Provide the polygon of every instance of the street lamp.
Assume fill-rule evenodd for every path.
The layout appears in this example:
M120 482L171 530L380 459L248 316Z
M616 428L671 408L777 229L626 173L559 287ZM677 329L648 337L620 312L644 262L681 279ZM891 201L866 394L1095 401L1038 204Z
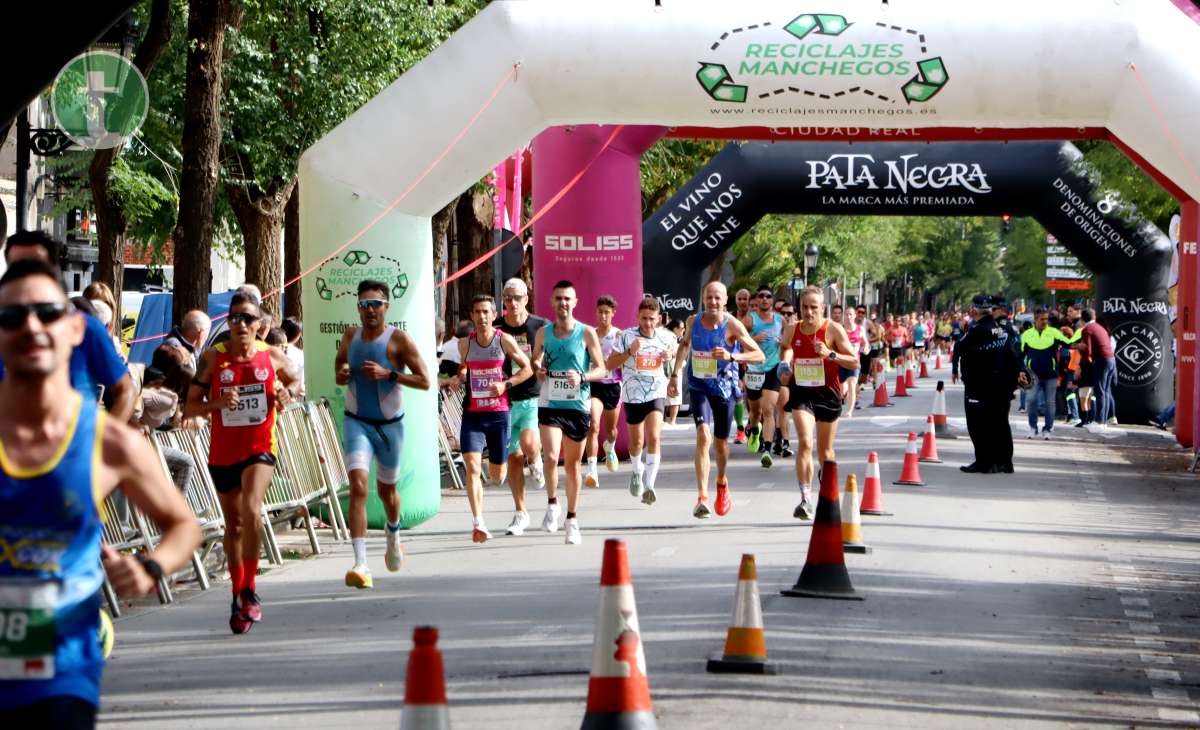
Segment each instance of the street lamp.
M799 291L804 287L804 280L802 277L801 267L797 266L794 269L792 278L789 284L789 289L791 290L793 298L793 305L797 306L797 299Z

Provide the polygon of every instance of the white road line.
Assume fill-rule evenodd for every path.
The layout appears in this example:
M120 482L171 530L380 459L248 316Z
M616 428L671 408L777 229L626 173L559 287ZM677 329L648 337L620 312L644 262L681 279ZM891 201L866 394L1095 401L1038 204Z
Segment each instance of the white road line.
M772 481L767 482L762 482L758 484L756 488L761 489L770 489L774 487L776 482Z
M1166 643L1161 640L1144 637L1134 637L1135 645L1141 648L1164 649L1166 648Z
M1130 631L1137 633L1141 633L1160 634L1160 629L1157 624L1143 622L1129 621Z
M1145 610L1136 610L1126 609L1124 612L1127 617L1141 619L1154 619L1155 617L1153 611Z
M1122 605L1136 607L1149 607L1150 604L1148 599L1136 597L1128 597L1122 596L1120 599Z
M1173 657L1166 655L1146 653L1139 653L1139 658L1143 663L1152 664L1173 665L1174 661Z
M672 556L677 552L678 548L677 546L667 546L654 550L652 553L652 557L664 558Z
M1155 687L1151 689L1152 696L1156 699L1164 701L1171 701L1188 702L1190 698L1186 690L1179 688Z
M1158 708L1158 714L1161 720L1173 722L1178 722L1193 723L1200 722L1200 713L1192 711L1172 709L1170 708Z
M1136 576L1118 575L1110 576L1114 582L1123 583L1140 583L1140 579Z
M1153 668L1147 668L1144 670L1149 680L1153 681L1180 682L1182 677L1178 671Z

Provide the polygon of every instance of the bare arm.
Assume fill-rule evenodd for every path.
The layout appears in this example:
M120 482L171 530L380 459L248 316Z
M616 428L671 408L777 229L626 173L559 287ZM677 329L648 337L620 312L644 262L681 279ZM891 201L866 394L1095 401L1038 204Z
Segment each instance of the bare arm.
M276 382L282 386L276 390L276 402L284 406L291 401L291 388L298 383L298 377L293 369L291 360L278 347L272 347L268 350L275 372Z
M780 362L785 363L790 367L793 359L792 344L797 323L793 323L785 326L782 333L780 353Z
M134 388L131 376L127 373L106 390L106 400L111 400L111 405L107 408L113 417L122 422L128 422L133 414L134 406Z
M593 381L605 378L609 375L602 352L599 337L593 327L587 326L584 332L584 341L591 364L591 368L580 376L585 381Z
M544 327L536 332L532 353L531 364L536 376L540 380L544 380L547 374L543 363L544 357Z
M765 362L765 356L758 344L749 334L743 323L736 319L730 319L727 324L727 335L732 335L734 341L742 344L743 352L739 353L730 353L731 361L755 364Z
M423 361L413 339L402 330L397 329L393 332L390 350L394 348L394 353L389 353L392 364L399 368L397 383L406 387L422 390L430 390L431 383ZM408 374L402 371L405 367L409 370Z
M684 336L676 350L675 357L672 380L680 379L682 372L682 365L686 360L691 348L691 343L690 341L695 314L687 319Z
M356 328L348 328L343 334L335 359L334 365L335 373L335 382L339 385L346 385L350 383L351 375L349 368L348 353L350 344L356 331Z
M605 362L605 367L611 372L624 365L629 359L635 355L640 346L638 335L634 334L632 342L626 346L622 340L625 334L623 331L618 339L623 349L620 351L615 351L609 356Z
M516 367L513 373L505 382L506 391L532 377L533 371L529 361L514 338L506 333L501 333L501 346L503 350Z
M818 342L816 346L817 354L822 357L828 357L830 352L835 353L835 360L841 368L852 369L858 366L858 358L843 327L834 321L827 331L826 340L832 340L833 347L829 348L825 342Z
M189 389L184 411L184 418L208 417L212 413L228 406L236 405L237 397L235 389L227 389L227 398L232 399L232 404L224 399L214 402L207 399L210 387L209 379L212 375L214 354L212 350L204 352L197 366L197 372Z
M161 531L161 541L149 554L150 558L158 562L166 575L174 573L188 561L202 539L201 532L190 509L180 493L168 479L148 442L136 432L110 417L104 421L101 466L101 498L107 496L115 488L120 489L132 503L158 525ZM108 548L103 551L105 567L118 592L125 594L145 594L154 588L155 581L135 558Z

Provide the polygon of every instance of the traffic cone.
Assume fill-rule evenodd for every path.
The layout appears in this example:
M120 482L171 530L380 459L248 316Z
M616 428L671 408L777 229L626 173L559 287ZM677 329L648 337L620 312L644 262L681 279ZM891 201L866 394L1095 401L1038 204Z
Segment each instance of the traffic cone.
M935 371L943 368L942 355L939 349L936 354L936 358L934 367Z
M885 407L892 407L894 404L890 402L887 391L886 380L883 378L879 378L877 388L876 386L873 403L869 406L878 408Z
M709 658L706 671L715 673L776 674L776 668L766 662L767 653L755 561L753 554L743 554L741 562L735 596L735 604L722 658Z
M625 542L619 539L606 539L600 580L601 598L596 627L586 711L581 730L600 730L634 728L641 730L656 730L657 726L653 711Z
M897 367L897 371L893 397L910 397L907 391L906 379L904 374L907 369L904 359L902 358Z
M939 439L957 439L958 437L952 433L949 427L946 408L945 389L944 381L938 381L934 400L933 413L934 432Z
M919 461L917 442L917 436L915 432L909 432L905 455L900 479L892 483L896 485L925 486L920 476L918 460Z
M449 724L442 655L437 647L438 629L430 626L418 626L413 631L414 646L409 655L405 684L405 699L401 717L401 730L448 730Z
M859 511L860 515L887 516L893 516L891 512L885 510L883 503L883 495L877 453L873 451L868 453L868 460L862 502Z
M942 463L937 451L936 438L934 431L933 416L929 415L927 418L927 426L923 438L919 461L927 463Z
M863 539L859 514L860 506L860 495L855 474L851 473L846 477L845 492L842 503L842 511L843 517L842 528L843 548L844 552L862 554L871 552L870 548L863 543Z
M918 388L915 382L914 371L916 367L915 362L906 362L905 373L905 383L907 388Z
M805 564L797 581L791 589L781 591L784 596L858 600L864 600L852 586L848 572L845 567L840 508L838 501L837 462L828 461L823 463L821 473L821 487Z
M919 378L930 378L927 366L928 357L922 357L920 363L920 369Z

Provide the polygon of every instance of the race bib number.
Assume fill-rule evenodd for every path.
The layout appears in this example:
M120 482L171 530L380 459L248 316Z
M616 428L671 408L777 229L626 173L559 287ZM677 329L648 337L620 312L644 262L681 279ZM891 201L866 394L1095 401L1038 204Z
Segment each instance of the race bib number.
M55 608L58 600L59 588L57 583L15 581L6 583L0 582L0 680L49 679L55 676L54 656L56 640Z
M239 401L235 407L221 410L222 424L227 427L242 427L259 425L266 421L268 407L266 393L266 384L261 383L234 386L239 397Z
M748 389L753 390L762 390L765 381L766 373L758 372L747 372L746 377L746 384Z
M566 376L566 371L562 372L550 373L548 380L549 386L549 400L554 401L579 401L581 393L581 383L572 384Z
M892 338L892 348L901 348L903 343L902 338Z
M495 383L500 382L503 378L503 374L485 374L483 375L472 375L470 378L471 398L478 400L498 397L492 393L491 386Z
M821 358L797 358L794 362L794 372L793 381L795 385L803 387L820 387L825 385L824 365Z
M636 356L636 370L640 372L653 372L661 370L663 359L661 353L648 353L644 354L639 352Z
M692 374L695 378L704 380L717 378L718 369L717 361L710 352L693 352L691 360L692 370Z

